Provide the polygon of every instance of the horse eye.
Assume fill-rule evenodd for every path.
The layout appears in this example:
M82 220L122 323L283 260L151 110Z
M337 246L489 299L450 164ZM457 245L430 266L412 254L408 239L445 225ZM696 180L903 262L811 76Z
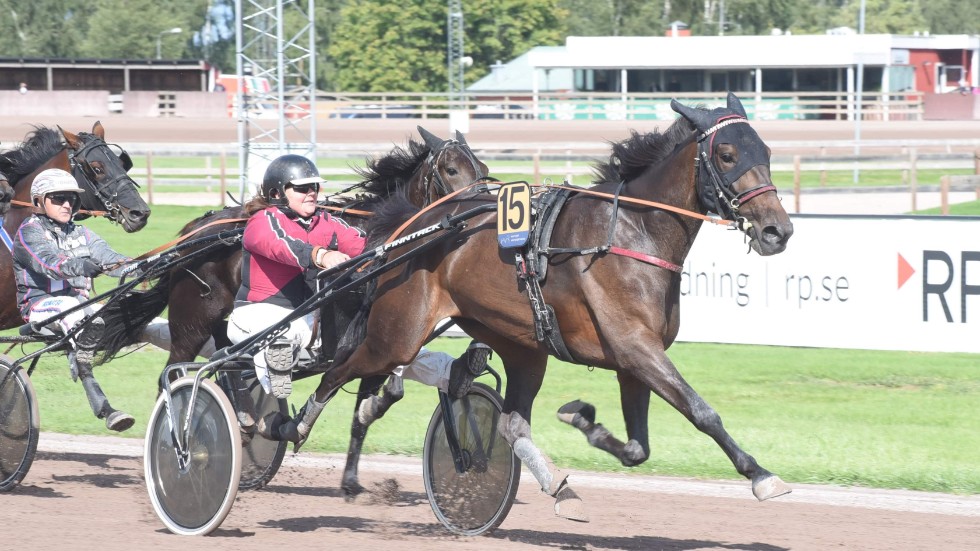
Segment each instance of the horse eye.
M730 153L724 153L720 155L723 162L731 164L731 163L735 163L735 157Z
M453 167L449 167L448 169L447 167L447 173L451 176L455 176L458 174L458 170L457 169Z

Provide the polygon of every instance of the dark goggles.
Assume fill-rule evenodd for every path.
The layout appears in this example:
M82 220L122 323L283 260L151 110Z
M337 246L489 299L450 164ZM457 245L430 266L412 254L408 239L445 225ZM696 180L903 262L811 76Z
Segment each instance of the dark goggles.
M46 196L54 206L61 206L67 202L71 207L80 204L80 198L77 193L53 193Z
M286 186L286 189L292 189L298 193L303 194L307 194L312 191L318 193L320 189L320 183L308 183L306 184L302 184L296 185L290 184Z

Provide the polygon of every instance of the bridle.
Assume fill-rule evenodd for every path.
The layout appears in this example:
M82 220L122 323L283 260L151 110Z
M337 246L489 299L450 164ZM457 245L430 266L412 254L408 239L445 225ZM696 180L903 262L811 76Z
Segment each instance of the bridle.
M759 195L771 191L776 192L776 187L771 183L760 185L737 194L732 187L735 182L750 169L763 163L759 162L750 155L741 155L735 168L723 174L719 173L711 157L715 136L718 131L731 125L750 122L740 115L729 115L718 119L714 125L697 136L698 152L695 162L697 189L698 195L704 206L726 219L734 221L741 231L747 231L747 219L739 214L740 207Z
M423 179L424 189L429 190L431 184L440 197L450 195L453 190L440 175L438 168L441 157L451 148L458 148L462 150L466 159L477 176L474 182L484 179L487 175L480 167L479 162L468 145L455 139L449 139L442 142L439 148L431 150L426 160L427 173ZM432 195L430 192L427 197L427 205Z
M107 215L111 220L117 221L122 217L121 208L118 203L118 195L126 183L133 185L134 191L138 189L138 184L128 176L127 172L134 165L128 153L116 144L121 153L117 154L102 138L94 134L86 133L79 133L83 146L76 151L70 147L66 147L69 162L72 175L79 181L85 181L89 189L99 200L105 208ZM101 153L108 162L117 157L122 165L123 171L100 185L97 174L91 164L90 158L97 153Z

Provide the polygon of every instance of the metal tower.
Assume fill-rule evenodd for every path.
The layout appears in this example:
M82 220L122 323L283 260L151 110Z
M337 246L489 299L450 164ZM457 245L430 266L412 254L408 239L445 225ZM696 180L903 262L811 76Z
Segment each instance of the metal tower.
M236 66L238 82L237 103L240 178L240 201L255 193L255 186L259 185L266 166L275 158L288 152L303 155L316 162L316 98L315 75L316 46L314 20L315 0L235 0L236 20Z
M448 7L447 35L448 41L447 53L449 92L449 100L452 106L457 105L463 98L464 87L463 56L464 33L462 4L461 0L449 0Z

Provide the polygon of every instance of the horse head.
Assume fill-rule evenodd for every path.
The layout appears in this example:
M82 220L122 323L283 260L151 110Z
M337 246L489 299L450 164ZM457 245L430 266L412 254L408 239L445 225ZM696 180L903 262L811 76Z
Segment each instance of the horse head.
M14 195L14 189L9 183L7 176L0 171L0 217L6 214L10 207L11 201Z
M696 183L698 197L703 210L714 212L734 222L750 239L750 246L759 254L765 256L783 252L793 232L793 226L776 193L770 170L770 149L750 125L745 111L740 101L733 93L728 93L727 107L710 110L687 107L672 99L671 107L694 126L698 145Z
M474 155L462 134L457 130L455 139L443 140L418 125L418 130L429 150L422 174L426 184L419 191L413 190L413 193L423 193L427 196L420 202L414 197L409 198L417 205L426 205L457 190L467 187L488 175L488 167Z
M106 143L104 128L100 122L96 122L91 133L84 132L73 134L58 127L66 145L72 174L86 193L82 194L82 208L86 210L106 210L111 220L118 223L129 233L138 231L146 225L151 210L139 194L137 183L126 174L132 166L132 161L127 152L117 145Z

